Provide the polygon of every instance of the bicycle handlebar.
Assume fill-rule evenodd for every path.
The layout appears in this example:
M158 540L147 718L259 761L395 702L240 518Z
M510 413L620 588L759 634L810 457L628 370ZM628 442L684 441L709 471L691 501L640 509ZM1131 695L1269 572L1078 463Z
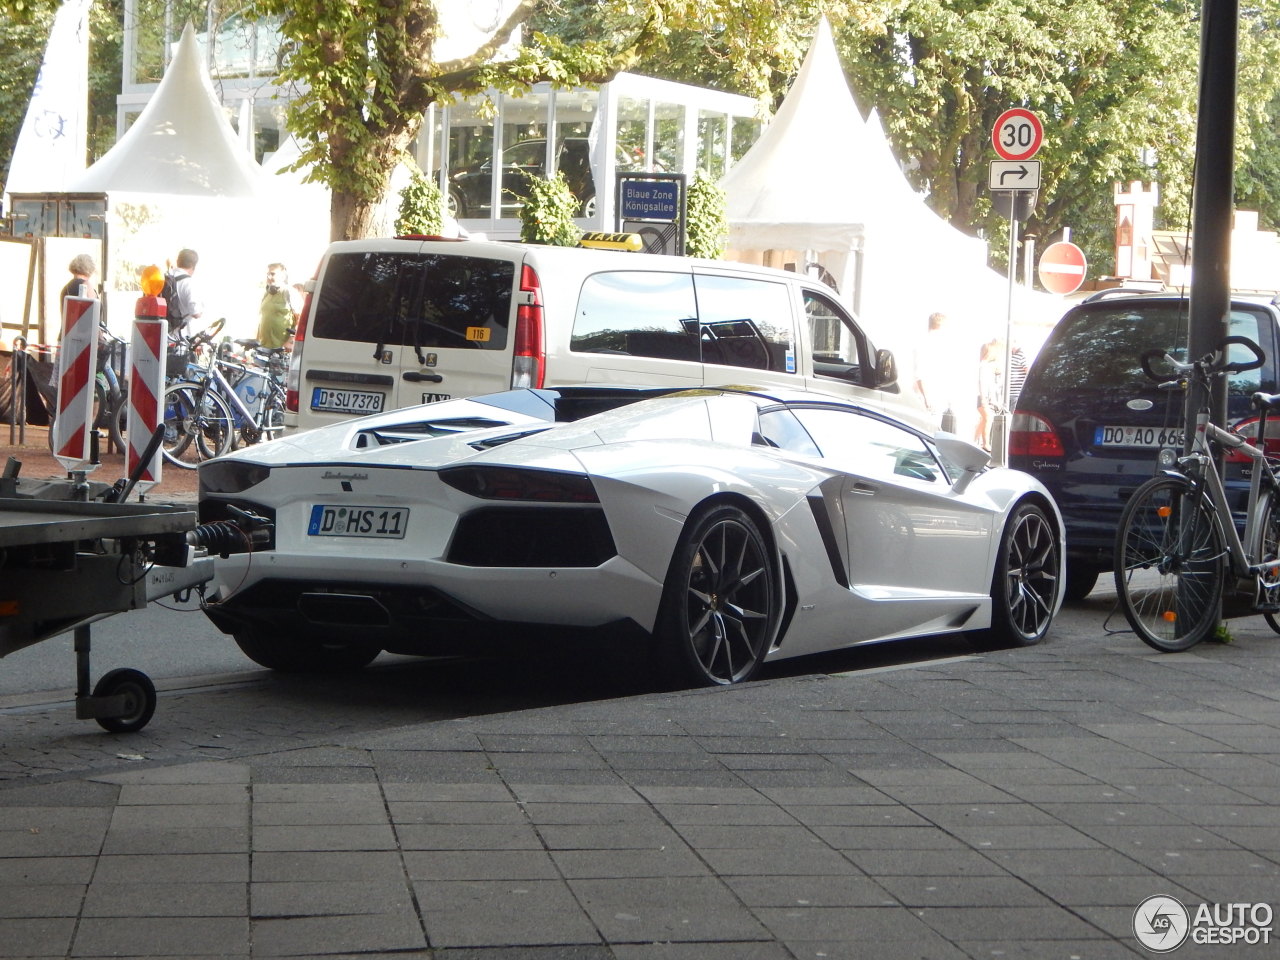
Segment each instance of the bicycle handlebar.
M1193 378L1202 381L1221 374L1241 372L1260 368L1265 362L1265 356L1259 345L1245 336L1233 335L1225 338L1208 354L1198 360L1184 363L1177 360L1162 349L1146 351L1139 358L1144 375L1163 386L1185 386L1186 379ZM1233 344L1244 346L1253 354L1254 359L1243 361L1227 361L1228 349ZM1151 360L1165 360L1171 367L1176 379L1169 380L1166 374L1158 373L1151 368Z
M207 328L199 333L194 335L189 338L190 344L194 347L207 343L211 343L224 326L226 322L226 318L219 318Z

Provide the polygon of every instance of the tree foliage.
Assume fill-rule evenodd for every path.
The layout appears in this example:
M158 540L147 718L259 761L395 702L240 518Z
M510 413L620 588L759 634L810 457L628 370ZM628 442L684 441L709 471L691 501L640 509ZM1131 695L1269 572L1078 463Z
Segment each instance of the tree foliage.
M7 173L18 135L24 120L57 5L42 0L8 7L0 6L0 170ZM90 29L88 162L101 157L115 142L116 97L121 87L122 0L97 0L90 12Z
M914 184L927 194L934 209L958 227L1002 239L1005 221L992 214L986 188L988 161L995 158L989 139L995 120L1007 107L1024 106L1039 112L1045 126L1040 197L1027 229L1048 240L1067 226L1098 262L1111 263L1114 240L1114 184L1135 181L1160 183L1162 227L1187 223L1194 156L1199 57L1198 7L1158 0L1080 0L1066 5L1055 0L907 0L877 27L861 22L839 25L838 40L853 87L878 109ZM1241 14L1237 153L1242 171L1264 171L1277 146L1267 114L1278 88L1276 37L1261 27L1276 20L1275 0L1266 0ZM1240 185L1262 200L1264 177L1243 176Z

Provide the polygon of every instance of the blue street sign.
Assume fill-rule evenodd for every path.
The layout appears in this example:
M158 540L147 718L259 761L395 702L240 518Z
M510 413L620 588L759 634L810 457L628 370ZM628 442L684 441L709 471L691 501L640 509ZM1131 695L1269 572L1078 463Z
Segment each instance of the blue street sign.
M624 177L620 178L618 204L619 214L623 220L673 221L679 218L680 183L673 180L658 180L632 179Z

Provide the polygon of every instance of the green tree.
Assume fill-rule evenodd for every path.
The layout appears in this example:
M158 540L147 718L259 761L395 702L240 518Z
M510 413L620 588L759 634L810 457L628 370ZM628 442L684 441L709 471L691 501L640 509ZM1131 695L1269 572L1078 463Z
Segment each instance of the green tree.
M666 46L670 37L712 32L725 69L748 89L767 89L774 70L762 53L782 38L776 0L603 0L586 16L586 6L570 4L568 9L552 8L549 0L520 0L492 38L474 53L449 62L438 61L434 52L444 0L316 0L308 5L289 0L252 0L249 8L255 15L279 17L283 36L293 44L281 78L299 91L289 108L289 127L304 145L300 165L311 165L311 176L332 188L331 235L335 238L364 236L371 228L374 213L386 195L392 170L419 132L426 107L493 90L520 94L536 82L549 81L560 88L600 83ZM518 26L532 26L515 55L505 59L500 52ZM591 31L574 34L574 22L594 23ZM816 0L800 0L799 7L813 10Z
M22 5L24 0L17 0L17 5L0 9L0 171L8 171L16 141L25 117L57 4ZM123 0L96 0L90 11L88 163L99 158L115 143L116 101L121 85Z
M1160 183L1162 225L1186 223L1194 157L1199 41L1198 8L1156 0L1082 0L1067 5L1054 0L907 0L880 24L863 20L838 25L838 40L853 87L878 107L899 157L907 161L908 175L938 213L968 232L986 231L1000 247L1005 222L991 212L986 187L988 161L995 158L989 139L994 120L1009 106L1025 106L1038 112L1045 123L1041 195L1027 229L1047 238L1069 226L1095 262L1110 263L1114 228L1113 184L1136 180ZM1268 111L1278 90L1277 35L1265 28L1280 12L1274 0L1265 1L1241 13L1237 153L1241 170L1265 174L1277 150ZM1241 177L1244 197L1265 182L1263 175Z

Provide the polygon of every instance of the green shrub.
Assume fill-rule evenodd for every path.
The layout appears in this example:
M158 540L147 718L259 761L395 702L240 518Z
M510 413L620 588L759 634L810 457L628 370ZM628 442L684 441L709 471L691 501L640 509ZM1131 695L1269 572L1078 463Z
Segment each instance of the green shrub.
M688 188L686 203L686 253L690 256L712 259L718 259L724 252L728 235L728 223L726 215L726 194L722 187L699 170Z
M526 196L520 213L521 225L521 240L532 243L566 246L577 246L582 232L573 221L579 205L562 173L557 171L551 178L543 178L525 174L526 186Z
M433 236L442 234L444 225L443 214L443 197L437 182L426 176L415 166L409 183L402 191L398 217L395 228L398 235L414 234Z

